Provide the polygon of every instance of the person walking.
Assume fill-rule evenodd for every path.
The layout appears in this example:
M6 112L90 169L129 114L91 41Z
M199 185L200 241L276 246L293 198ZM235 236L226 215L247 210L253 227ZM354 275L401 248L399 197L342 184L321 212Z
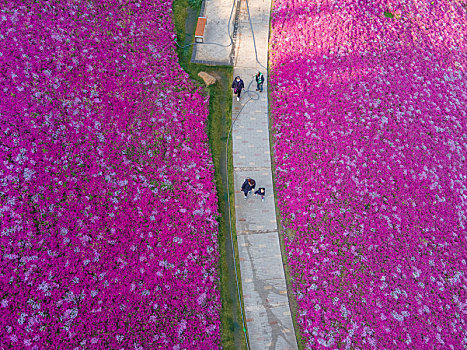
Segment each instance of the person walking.
M264 187L260 187L257 191L254 192L255 196L259 195L260 196L262 201L264 202L265 190L265 188Z
M239 101L241 94L241 92L244 87L244 83L242 79L238 76L234 79L234 80L232 84L232 88L234 92L237 96L237 101Z
M263 90L264 77L262 73L260 72L259 71L255 77L257 85L257 87L256 91L258 91L262 92Z
M249 192L255 188L256 184L255 180L250 178L246 178L243 183L241 189L242 192L244 192L244 198L246 201Z

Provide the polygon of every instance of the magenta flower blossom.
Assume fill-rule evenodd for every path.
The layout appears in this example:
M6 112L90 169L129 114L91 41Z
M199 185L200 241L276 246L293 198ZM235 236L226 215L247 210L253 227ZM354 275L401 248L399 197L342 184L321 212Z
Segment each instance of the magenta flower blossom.
M272 106L278 201L286 234L286 246L294 291L298 305L297 321L309 349L457 349L467 347L466 284L467 262L466 225L466 158L467 153L466 122L467 89L465 40L467 32L464 9L459 1L380 1L312 1L276 0L272 10L271 63Z
M174 29L171 17L171 1L68 1L5 2L0 6L0 110L1 124L0 149L0 312L0 344L9 349L214 349L220 346L219 292L217 288L217 202L211 157L208 150L205 123L208 112L208 99L202 90L191 83L186 73L179 67L174 47Z

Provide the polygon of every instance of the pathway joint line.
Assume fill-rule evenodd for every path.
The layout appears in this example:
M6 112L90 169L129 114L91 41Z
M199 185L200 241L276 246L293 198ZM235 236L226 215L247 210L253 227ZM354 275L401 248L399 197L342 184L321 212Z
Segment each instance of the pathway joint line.
M234 171L244 172L245 171L271 171L271 168L269 167L258 167L254 166L248 167L249 166L245 166L241 167L234 167Z
M243 230L237 231L237 234L240 235L249 235L253 234L258 235L268 233L277 233L278 235L278 231L277 229L275 230Z

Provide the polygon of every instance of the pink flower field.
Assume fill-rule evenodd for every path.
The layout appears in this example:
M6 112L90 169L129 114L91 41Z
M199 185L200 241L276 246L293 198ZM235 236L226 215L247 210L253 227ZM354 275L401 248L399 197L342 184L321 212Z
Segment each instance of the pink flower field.
M467 22L465 4L458 0L411 1L275 0L273 5L270 59L277 190L282 223L286 231L286 247L297 306L297 318L304 341L310 349L459 349L467 347L467 244L466 240L467 180L466 162L467 148L466 108L467 104L466 53Z
M1 120L0 209L0 349L214 349L220 346L219 321L220 296L217 287L217 201L213 178L213 167L204 130L208 111L208 99L202 90L191 83L186 73L179 67L174 47L171 1L31 1L4 1L0 7L0 116Z

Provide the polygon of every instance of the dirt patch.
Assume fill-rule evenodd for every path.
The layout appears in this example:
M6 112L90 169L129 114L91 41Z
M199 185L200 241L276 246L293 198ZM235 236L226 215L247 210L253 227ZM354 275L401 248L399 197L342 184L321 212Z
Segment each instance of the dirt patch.
M217 81L219 81L223 78L222 77L217 71L209 71L208 73L215 78L216 78Z

